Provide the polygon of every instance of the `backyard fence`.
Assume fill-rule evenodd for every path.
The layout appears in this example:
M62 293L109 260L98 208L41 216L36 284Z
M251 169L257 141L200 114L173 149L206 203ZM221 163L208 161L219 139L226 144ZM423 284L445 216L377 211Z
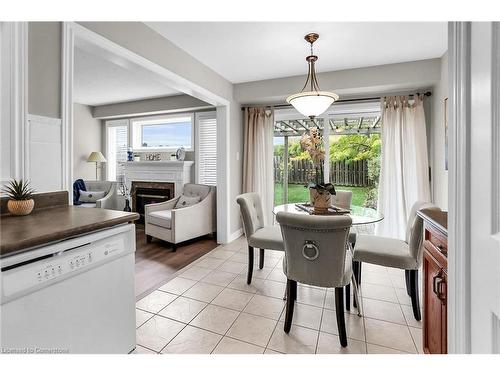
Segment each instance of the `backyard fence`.
M367 160L361 160L359 161L353 161L349 162L345 161L334 162L330 163L330 182L336 185L368 187L373 185L368 176L368 164ZM288 175L288 184L306 184L311 181L314 174L314 168L311 161L303 160L294 160L289 162ZM274 180L279 183L283 183L283 170L284 166L283 157L279 156L274 156Z

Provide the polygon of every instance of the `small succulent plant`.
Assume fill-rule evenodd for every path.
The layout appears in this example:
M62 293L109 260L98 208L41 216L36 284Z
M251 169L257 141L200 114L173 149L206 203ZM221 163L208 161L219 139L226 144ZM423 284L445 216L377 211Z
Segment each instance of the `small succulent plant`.
M32 198L32 196L35 191L30 185L30 182L22 179L18 180L12 179L2 190L7 196L13 200L28 200Z

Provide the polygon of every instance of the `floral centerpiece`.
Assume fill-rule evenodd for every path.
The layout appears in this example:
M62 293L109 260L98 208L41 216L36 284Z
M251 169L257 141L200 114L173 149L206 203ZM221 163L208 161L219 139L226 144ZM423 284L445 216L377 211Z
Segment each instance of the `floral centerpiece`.
M118 187L120 194L124 197L125 201L125 206L123 210L127 212L131 212L130 201L130 192L128 188L126 183L125 178L122 174L118 179Z
M323 138L317 127L311 127L308 133L304 133L300 141L301 148L308 153L313 163L314 169L312 180L307 186L309 188L311 205L314 207L314 211L318 213L325 213L331 205L331 196L336 194L333 184L324 182L324 164L325 154Z

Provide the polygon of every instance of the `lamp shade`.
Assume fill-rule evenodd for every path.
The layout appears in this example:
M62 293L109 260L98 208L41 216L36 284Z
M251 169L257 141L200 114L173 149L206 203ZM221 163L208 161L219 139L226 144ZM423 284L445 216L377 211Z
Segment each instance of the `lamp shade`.
M291 105L299 112L303 115L312 118L320 115L328 109L331 104L339 98L336 94L328 92L320 91L309 91L307 92L303 92L289 96L286 100Z
M104 156L101 152L92 152L89 156L87 160L87 162L106 162L106 158Z

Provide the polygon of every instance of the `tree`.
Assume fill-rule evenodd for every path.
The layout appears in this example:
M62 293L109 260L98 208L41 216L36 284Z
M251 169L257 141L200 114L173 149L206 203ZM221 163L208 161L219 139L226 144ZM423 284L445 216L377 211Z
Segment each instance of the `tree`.
M361 134L354 134L350 135L343 135L338 137L337 139L330 143L330 161L348 161L368 160L380 157L381 143L380 136L376 134L368 136Z

